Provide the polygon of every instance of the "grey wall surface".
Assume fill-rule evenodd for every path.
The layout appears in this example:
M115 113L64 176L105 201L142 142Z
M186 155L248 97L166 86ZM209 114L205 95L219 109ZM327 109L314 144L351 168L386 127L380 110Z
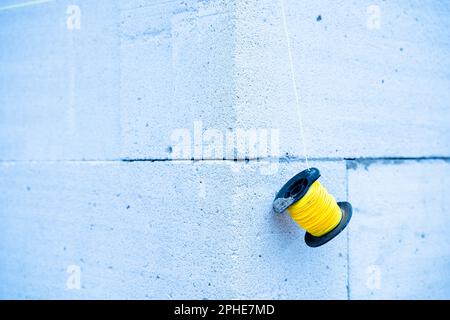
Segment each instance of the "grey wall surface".
M450 185L450 4L444 1L284 1L304 128L304 138L310 164L321 170L321 181L338 200L350 200L355 212L348 229L329 244L312 250L303 243L304 232L286 215L277 215L270 209L276 192L289 178L306 167L279 1L194 1L133 0L121 1L31 1L7 0L0 5L0 298L137 298L141 299L226 298L356 299L385 298L450 298L450 242L449 230ZM80 28L71 24L78 8Z

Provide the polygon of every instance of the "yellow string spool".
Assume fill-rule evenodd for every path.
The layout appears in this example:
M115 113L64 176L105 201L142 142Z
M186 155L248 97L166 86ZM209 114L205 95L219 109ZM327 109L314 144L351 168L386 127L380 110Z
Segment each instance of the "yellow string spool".
M352 215L352 208L350 203L346 202L336 202L334 198L317 180L320 176L320 171L316 168L310 168L299 173L286 183L278 193L273 203L274 211L279 213L287 211L298 225L306 231L305 238L305 242L312 247L317 247L326 243L339 234L347 225Z
M291 216L301 227L314 236L319 237L327 233L336 227L340 221L342 216L342 212L334 199L318 181L315 181L304 196L298 201L292 205L287 209Z

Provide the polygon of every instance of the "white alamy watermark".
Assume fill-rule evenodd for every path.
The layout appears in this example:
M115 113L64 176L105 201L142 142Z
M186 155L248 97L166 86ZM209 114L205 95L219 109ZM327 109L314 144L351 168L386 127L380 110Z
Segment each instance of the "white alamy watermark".
M81 270L80 266L76 265L69 265L66 270L66 273L69 274L69 275L66 281L66 289L69 290L80 290L81 288Z
M79 6L77 5L69 5L66 10L66 14L68 15L66 22L67 29L71 31L74 30L80 30L81 28L81 10Z
M173 160L189 159L196 160L212 159L223 160L257 160L260 165L260 173L267 175L276 173L278 169L278 161L275 160L280 154L280 144L279 146L280 134L279 129L273 128L258 128L227 130L223 131L212 128L204 129L202 121L194 121L192 130L185 128L179 128L174 130L170 137L173 144L169 157ZM241 166L233 165L236 169Z
M379 266L375 265L371 265L367 267L366 272L367 276L366 283L366 287L370 290L377 290L381 288L381 269Z
M377 30L381 28L381 8L377 5L371 5L367 7L367 18L366 25L369 30Z
M204 181L200 181L199 186L198 193L198 197L202 199L206 199L206 188L205 183Z

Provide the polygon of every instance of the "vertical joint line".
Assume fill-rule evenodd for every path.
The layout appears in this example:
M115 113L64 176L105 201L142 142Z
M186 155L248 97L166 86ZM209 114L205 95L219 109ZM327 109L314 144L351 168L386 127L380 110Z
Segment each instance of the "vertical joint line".
M347 266L347 281L346 286L347 300L351 300L350 279L350 256L349 252L350 248L349 244L350 232L350 228L348 227L346 231L346 240L347 252L346 256ZM348 169L349 160L345 160L346 176L346 201L349 201L349 167Z

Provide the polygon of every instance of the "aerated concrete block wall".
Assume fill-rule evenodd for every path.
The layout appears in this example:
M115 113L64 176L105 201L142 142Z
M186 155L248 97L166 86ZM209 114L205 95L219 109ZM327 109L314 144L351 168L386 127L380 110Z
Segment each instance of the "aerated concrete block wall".
M321 181L338 200L349 200L355 210L348 229L331 242L315 250L304 245L304 233L287 214L277 215L271 209L275 193L291 177L306 166L279 1L159 0L96 1L78 0L3 0L0 11L0 298L101 298L175 299L254 298L299 299L450 298L450 61L450 4L445 1L284 1L309 165L321 169Z

